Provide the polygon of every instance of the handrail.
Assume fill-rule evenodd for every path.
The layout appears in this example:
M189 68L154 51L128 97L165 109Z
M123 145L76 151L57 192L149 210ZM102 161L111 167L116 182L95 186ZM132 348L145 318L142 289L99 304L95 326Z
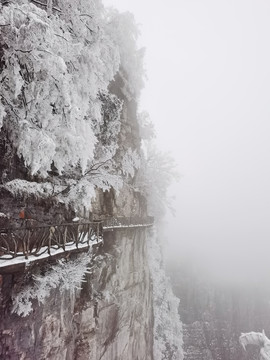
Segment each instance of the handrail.
M25 226L22 225L21 227L14 227L0 228L0 234L8 230L9 231L15 231L25 229L25 230L40 229L53 227L57 227L72 226L76 224L93 224L102 223L102 220L89 222L77 222L67 223L53 224L49 224L34 226L36 225L28 226L28 225L32 220L30 219L28 220L24 220L27 225Z
M69 223L29 226L30 220L25 222L25 226L9 228L0 228L0 260L5 260L14 258L18 256L24 256L27 260L30 255L39 256L47 252L50 257L52 250L62 249L65 253L68 247L75 246L78 250L82 245L89 247L91 241L98 241L103 238L103 233L115 229L151 226L155 220L151 217L133 217L127 218L123 217L119 218L108 218L91 221L82 221Z

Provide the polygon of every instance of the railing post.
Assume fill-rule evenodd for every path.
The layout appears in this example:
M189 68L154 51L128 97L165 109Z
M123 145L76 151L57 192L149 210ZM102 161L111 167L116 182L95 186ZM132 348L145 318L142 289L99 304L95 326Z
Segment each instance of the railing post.
M31 231L30 229L25 229L26 233L26 239L24 236L23 245L23 252L25 256L25 259L28 259L29 249L29 243Z
M52 225L49 229L49 234L48 249L48 254L51 255L51 250L50 250L51 248L52 238L55 231L55 229Z
M100 222L98 222L97 225L97 243L99 240L99 228Z
M66 225L64 229L63 244L63 249L65 252L65 248L67 233L67 227Z
M76 226L75 241L77 249L78 249L79 241L79 223L78 223L74 226Z
M92 223L88 224L88 231L87 240L88 250L90 246L91 229L91 224Z
M14 246L13 258L15 258L17 256L18 246L17 242L12 233L10 232L12 231L8 231L8 238L12 239L10 238L12 238Z

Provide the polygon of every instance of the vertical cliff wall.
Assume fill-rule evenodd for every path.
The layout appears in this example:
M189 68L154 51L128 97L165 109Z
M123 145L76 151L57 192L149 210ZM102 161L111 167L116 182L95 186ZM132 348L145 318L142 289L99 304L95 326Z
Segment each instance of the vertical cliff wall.
M0 85L0 228L12 243L12 234L19 229L34 228L45 225L53 232L58 225L71 221L76 216L82 221L121 217L147 217L147 202L140 186L135 182L140 162L146 162L141 146L137 109L137 103L143 83L142 51L136 45L137 28L131 13L120 14L116 11L106 11L99 0L72 0L34 1L19 0L15 3L3 1L0 6ZM140 227L131 229L117 229L104 233L86 254L66 252L59 260L50 257L43 261L29 262L24 271L15 266L11 273L0 271L0 358L11 360L77 360L182 360L181 331L178 317L174 317L177 304L171 293L166 291L169 285L161 269L160 248L154 250L148 245L153 236L150 229ZM0 246L0 257L13 255L3 237Z
M44 304L33 303L33 310L26 318L11 313L12 303L11 295L16 296L16 293L30 282L33 273L2 275L1 292L0 357L4 359L53 359L106 359L110 360L153 359L152 352L153 337L152 333L153 323L152 290L148 265L146 256L147 236L147 230L120 230L107 234L104 239L104 244L94 250L95 254L89 257L89 266L90 270L85 277L85 282L78 284L82 290L64 290L59 287L51 290ZM43 266L44 276L46 276L46 270ZM35 269L35 273L41 269Z

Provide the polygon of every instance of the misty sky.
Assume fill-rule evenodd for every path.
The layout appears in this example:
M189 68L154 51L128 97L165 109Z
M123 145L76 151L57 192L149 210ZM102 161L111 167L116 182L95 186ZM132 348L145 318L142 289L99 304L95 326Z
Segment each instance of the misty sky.
M270 193L269 189L270 179L270 23L270 2L266 0L170 0L166 1L142 0L104 0L105 5L112 4L121 11L129 10L135 14L137 22L141 24L141 42L146 48L146 66L148 81L142 96L141 107L148 111L156 127L160 147L171 150L179 166L179 171L183 176L180 182L174 186L176 218L170 219L169 234L169 255L179 261L184 257L190 256L201 266L213 273L224 277L227 272L233 278L238 273L240 278L248 280L252 274L257 276L270 270Z

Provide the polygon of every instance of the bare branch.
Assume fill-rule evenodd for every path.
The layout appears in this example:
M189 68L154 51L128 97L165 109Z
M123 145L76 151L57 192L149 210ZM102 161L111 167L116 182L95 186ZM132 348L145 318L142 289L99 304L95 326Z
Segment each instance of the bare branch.
M69 41L64 37L60 35L55 33L55 36L57 36L64 39L67 43Z
M33 50L24 50L18 49L14 49L16 52L29 53L33 52L31 51Z
M80 14L80 16L86 16L91 18L92 19L94 17L88 14Z
M91 173L100 169L100 168L110 161L112 160L110 159L108 159L100 163L93 164L91 167L81 178L86 176L90 174L93 174Z
M42 3L36 0L29 0L33 3L47 8L47 4ZM53 8L51 9L59 12L63 12L61 10L55 7L51 7Z

